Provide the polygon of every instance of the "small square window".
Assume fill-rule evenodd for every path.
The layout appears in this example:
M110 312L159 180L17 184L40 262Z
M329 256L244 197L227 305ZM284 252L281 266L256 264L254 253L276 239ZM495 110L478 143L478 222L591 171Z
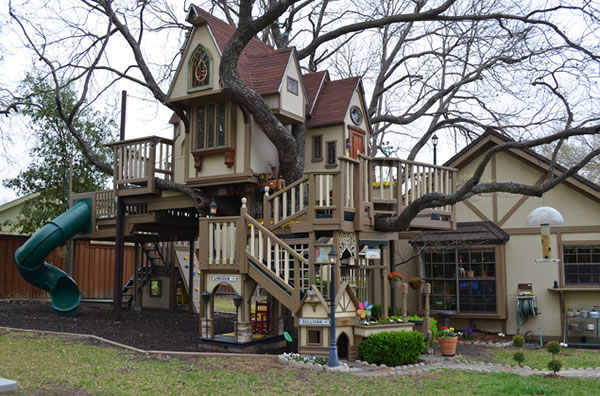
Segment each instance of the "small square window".
M320 345L321 343L321 330L308 330L308 344L313 344Z
M287 79L287 90L295 95L298 95L298 81L288 76Z
M153 297L161 297L162 293L162 281L160 280L151 280L150 283L150 296Z

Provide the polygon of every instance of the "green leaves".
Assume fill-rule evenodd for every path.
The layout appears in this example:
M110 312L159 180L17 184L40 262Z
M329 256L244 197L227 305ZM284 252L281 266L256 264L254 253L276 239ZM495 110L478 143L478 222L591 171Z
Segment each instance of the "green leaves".
M91 166L81 152L79 145L60 116L54 87L40 76L28 75L20 86L24 99L24 105L21 111L28 119L27 124L36 143L28 153L31 161L27 168L21 171L17 177L3 180L3 185L14 190L21 196L37 193L41 194L26 202L15 223L10 224L11 230L21 233L33 233L47 221L57 216L68 208L69 170L72 162L73 173L72 180L74 193L99 190L106 188L109 177ZM110 162L111 151L102 145L115 139L117 127L111 114L101 113L83 105L72 121L71 127L79 131L86 141L103 161ZM61 89L60 96L66 113L70 112L77 100L75 92L67 85Z

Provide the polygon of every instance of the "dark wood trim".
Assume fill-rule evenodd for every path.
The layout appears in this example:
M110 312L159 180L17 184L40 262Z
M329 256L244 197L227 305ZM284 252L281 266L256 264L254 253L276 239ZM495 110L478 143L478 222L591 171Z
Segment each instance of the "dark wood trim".
M511 216L515 213L517 209L521 207L524 203L530 196L524 195L515 203L500 220L498 224L500 226L502 226L505 222L509 220ZM538 186L545 180L546 176L542 175L535 183L536 184L533 185Z
M555 233L560 232L564 234L571 233L596 233L600 232L600 226L551 226L551 233ZM529 227L527 228L523 227L521 228L507 228L503 230L510 235L536 235L540 233L539 227Z
M492 196L492 216L494 224L498 224L498 193L493 191ZM494 154L491 159L490 163L491 167L491 175L492 181L494 184L497 180L497 171L496 154Z
M468 200L464 200L463 203L477 215L482 221L486 221L490 222L491 220L481 211L472 203Z
M558 252L559 266L559 278L558 282L560 287L563 287L565 283L564 282L564 269L563 248L562 233L558 232L556 234Z

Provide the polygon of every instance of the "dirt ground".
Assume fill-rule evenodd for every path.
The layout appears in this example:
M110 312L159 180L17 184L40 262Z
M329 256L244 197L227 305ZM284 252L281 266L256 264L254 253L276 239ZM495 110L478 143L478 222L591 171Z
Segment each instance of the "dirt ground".
M143 310L139 313L124 309L121 313L122 322L113 322L112 317L112 305L103 305L81 304L79 311L79 316L75 318L56 316L47 301L17 301L1 300L0 305L0 327L6 327L96 335L111 340L145 350L196 351L204 351L199 344L199 320L197 315L192 315L187 312L171 312L156 310ZM464 357L476 357L486 359L490 349L484 346L460 344L457 352ZM215 323L217 333L233 332L233 314L218 314Z

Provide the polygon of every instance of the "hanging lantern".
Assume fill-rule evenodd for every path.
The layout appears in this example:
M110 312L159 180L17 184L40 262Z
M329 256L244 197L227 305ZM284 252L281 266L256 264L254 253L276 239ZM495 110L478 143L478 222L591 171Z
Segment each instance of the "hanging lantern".
M551 248L550 225L557 225L564 224L564 220L560 212L553 208L547 206L543 206L533 210L528 216L528 224L531 226L541 226L542 256L544 260L552 260Z

